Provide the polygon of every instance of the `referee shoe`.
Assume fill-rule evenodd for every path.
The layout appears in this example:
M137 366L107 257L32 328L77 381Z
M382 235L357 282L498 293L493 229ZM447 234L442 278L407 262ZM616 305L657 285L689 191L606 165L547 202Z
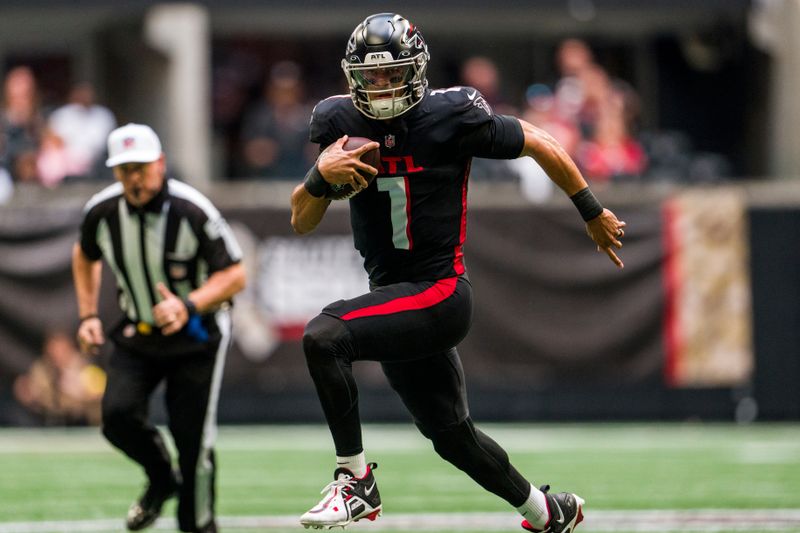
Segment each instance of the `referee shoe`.
M303 515L300 520L301 524L306 528L327 529L334 527L344 527L363 518L373 521L382 513L381 501L372 470L377 468L377 463L368 463L366 476L359 478L355 477L349 469L339 468L334 472L334 481L329 484L320 492L326 496L314 507Z
M526 520L523 520L521 524L522 528L528 531L536 533L573 533L577 525L584 520L582 511L582 507L585 503L583 499L574 494L564 492L553 495L548 494L550 487L549 485L544 485L539 489L544 493L550 517L543 530L536 528Z
M141 497L130 506L126 518L126 528L131 531L136 531L144 529L152 525L160 515L163 505L166 501L177 493L178 488L178 484L176 480L171 478L167 485L161 485L150 482Z

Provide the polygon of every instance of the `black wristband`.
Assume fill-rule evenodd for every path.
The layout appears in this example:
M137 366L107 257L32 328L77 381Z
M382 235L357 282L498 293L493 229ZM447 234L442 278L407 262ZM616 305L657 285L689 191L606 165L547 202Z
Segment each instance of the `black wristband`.
M593 194L588 187L587 187L572 195L570 198L578 210L584 221L588 221L593 219L600 215L603 211L603 207Z
M186 297L182 299L182 301L187 311L187 314L190 316L197 314L198 314L197 308L195 304L187 297Z
M83 323L85 321L89 319L95 318L99 318L99 315L96 313L92 313L81 317L79 317L79 323Z
M316 164L307 172L304 183L304 186L310 195L319 198L325 197L328 193L330 185L327 181L325 181Z

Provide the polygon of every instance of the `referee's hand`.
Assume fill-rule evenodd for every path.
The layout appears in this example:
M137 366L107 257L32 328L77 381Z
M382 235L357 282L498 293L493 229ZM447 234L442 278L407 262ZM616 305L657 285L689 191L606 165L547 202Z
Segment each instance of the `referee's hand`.
M187 323L189 318L187 309L182 300L170 291L163 283L159 282L156 287L163 300L153 307L153 316L156 323L160 328L163 335L171 335L176 333L182 329Z
M94 316L84 319L80 324L77 333L77 338L81 352L85 355L95 356L99 354L99 347L105 342L102 323L99 317Z

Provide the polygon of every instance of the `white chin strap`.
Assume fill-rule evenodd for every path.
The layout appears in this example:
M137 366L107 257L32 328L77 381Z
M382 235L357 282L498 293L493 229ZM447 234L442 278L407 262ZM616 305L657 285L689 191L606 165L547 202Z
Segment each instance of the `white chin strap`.
M371 100L369 104L372 112L377 119L385 119L392 118L404 112L408 106L406 99L390 98L385 98L383 99L379 99Z

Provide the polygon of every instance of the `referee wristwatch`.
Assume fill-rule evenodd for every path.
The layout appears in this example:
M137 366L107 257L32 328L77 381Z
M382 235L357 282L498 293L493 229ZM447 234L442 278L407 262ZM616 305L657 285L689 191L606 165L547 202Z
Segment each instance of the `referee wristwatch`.
M192 300L187 297L183 297L182 301L186 309L189 316L197 315L198 311L196 306L192 301Z

